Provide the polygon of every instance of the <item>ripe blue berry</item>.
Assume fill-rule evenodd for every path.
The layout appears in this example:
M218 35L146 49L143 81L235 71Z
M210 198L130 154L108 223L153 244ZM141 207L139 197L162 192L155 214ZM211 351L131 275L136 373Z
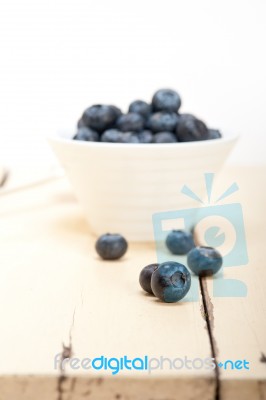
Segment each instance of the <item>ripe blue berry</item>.
M171 132L159 132L154 135L153 140L154 143L170 143L177 142L177 140L176 135L175 135Z
M138 100L134 101L130 104L128 112L131 113L136 113L140 115L145 119L147 119L151 113L152 112L151 107L151 105L141 100Z
M204 140L208 139L208 129L204 123L204 122L198 119L192 115L190 114L183 114L181 115L180 115L176 130L177 135L178 139L181 142L194 141Z
M182 299L188 292L190 288L191 284L191 276L187 268L182 264L171 261L161 263L158 268L152 275L151 282L151 287L152 291L156 297L165 302L176 302Z
M149 264L143 268L139 276L139 281L140 285L144 291L149 292L147 293L153 294L151 287L151 279L153 272L157 269L159 264Z
M222 266L222 262L223 262L221 254L215 249L210 247L199 246L201 247L196 247L189 252L187 258L187 262L189 267L196 275L201 276L209 276L214 274L218 272Z
M107 130L102 134L101 139L102 142L109 142L114 143L121 142L121 140L122 132L116 129L110 129L108 130Z
M141 131L138 135L140 144L141 143L152 143L153 141L153 136L152 132L148 130L143 130L145 131Z
M149 124L150 128L154 133L161 132L166 132L164 131L170 132L175 131L178 123L179 117L176 113L170 112L157 112L152 115L149 120Z
M168 235L166 239L166 245L172 254L179 255L184 255L188 253L191 249L195 247L195 246L192 234L183 230L172 230Z
M78 120L77 124L77 128L85 127L86 126L82 118L82 117Z
M222 137L222 136L219 130L213 129L208 129L208 139L217 139Z
M118 118L117 123L117 128L122 131L125 132L131 132L129 131L137 132L142 130L144 126L144 120L139 114L135 113L127 113L129 114L122 115Z
M152 143L153 141L153 136L152 132L145 130L147 131L135 132L126 132L121 134L120 142L125 143Z
M150 131L132 132L122 132L116 129L109 129L111 130L106 130L102 135L101 140L102 142L123 143L152 143L153 139L153 135Z
M93 105L85 110L82 116L83 123L87 126L101 133L102 132L114 126L118 115L118 110L116 107L107 105Z
M122 111L117 107L113 105L109 105L109 106L114 112L116 116L116 118L117 118L122 115Z
M137 133L135 132L122 132L119 141L122 143L140 143L140 141Z
M86 141L99 141L99 134L95 131L89 128L83 126L78 129L73 139L75 140Z
M177 92L170 89L159 89L154 95L152 99L152 104L154 112L155 111L160 111L177 112L179 109L181 105L181 99L178 93Z
M99 238L96 243L96 250L99 256L104 259L107 260L113 260L121 258L126 252L128 247L127 241L126 241L124 237L119 234L112 234L108 233L99 237Z

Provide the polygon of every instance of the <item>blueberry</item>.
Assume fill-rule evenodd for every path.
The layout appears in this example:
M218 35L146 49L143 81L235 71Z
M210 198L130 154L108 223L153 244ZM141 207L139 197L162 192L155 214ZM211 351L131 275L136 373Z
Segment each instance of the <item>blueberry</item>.
M85 127L86 126L82 118L82 117L78 120L77 124L77 128Z
M217 139L222 137L221 132L219 130L213 129L208 129L208 139Z
M121 137L119 141L123 143L152 143L153 141L153 135L151 131L145 130L146 131L136 132L125 132L121 134Z
M150 131L143 131L139 132L121 132L121 135L118 141L122 143L152 143L153 139L153 135L152 134Z
M85 127L80 127L75 135L73 139L75 140L86 141L99 141L99 134L95 131L89 128Z
M195 247L195 246L192 234L183 230L172 230L168 235L166 239L166 245L172 254L179 255L183 255L188 253L191 249Z
M148 130L143 130L145 131L141 131L138 135L140 144L141 143L152 143L153 141L153 136L152 132Z
M151 132L147 131L135 132L122 132L116 129L111 129L104 132L101 138L102 143L103 142L124 143L152 143L153 136Z
M121 258L126 252L128 247L127 241L126 241L124 237L119 234L112 234L108 233L99 237L99 238L96 243L96 250L99 256L104 259L109 260L113 260Z
M150 119L151 121L151 116L152 114L145 120L144 125L144 129L151 131L151 124Z
M141 100L135 100L137 101L133 101L129 106L129 113L136 113L140 115L145 119L147 119L151 113L152 112L151 105Z
M176 302L182 299L188 292L190 288L191 284L191 276L187 268L182 264L172 261L168 261L163 263L159 265L158 269L153 272L151 280L151 285L152 291L156 297L165 302Z
M159 89L154 95L152 99L152 104L154 112L155 111L162 111L177 112L179 109L181 105L181 99L178 93L177 92L170 89Z
M176 114L172 112L157 112L152 115L149 120L150 129L155 133L159 132L168 131L168 132L175 131L176 128L179 120L179 116Z
M117 128L122 131L125 132L133 131L137 132L142 130L144 126L144 120L139 114L135 113L127 113L129 114L122 115L118 118L117 123Z
M147 293L153 294L151 287L151 279L153 272L157 269L159 264L151 264L146 266L142 269L142 270L139 276L139 281L140 285L144 291L149 292Z
M116 129L110 129L108 130L107 130L102 134L101 139L102 142L109 142L114 143L121 142L121 140L122 132Z
M118 115L117 107L106 105L93 105L85 110L82 116L82 119L85 125L101 133L102 132L114 126Z
M180 114L179 119L176 131L177 135L179 141L183 142L204 140L208 139L208 129L203 121L200 120L190 114Z
M209 247L199 246L201 247L196 247L189 252L187 258L187 262L189 267L196 275L203 276L209 276L214 274L218 272L222 266L222 257L220 253L216 249Z
M159 132L154 135L153 140L154 143L170 143L177 142L177 139L175 135L171 132Z
M125 133L121 133L120 140L118 140L122 143L140 143L140 141L137 133L135 132L123 132Z
M109 106L115 113L116 114L116 118L120 117L122 114L121 108L120 110L118 107L117 107L113 105L109 105Z

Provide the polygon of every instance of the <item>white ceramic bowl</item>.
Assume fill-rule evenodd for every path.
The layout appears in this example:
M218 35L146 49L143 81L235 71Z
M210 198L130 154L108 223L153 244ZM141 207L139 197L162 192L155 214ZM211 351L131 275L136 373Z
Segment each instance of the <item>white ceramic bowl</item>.
M82 206L87 220L93 232L98 235L108 232L122 234L130 241L149 241L154 240L153 234L152 217L153 213L164 211L177 210L195 206L195 202L180 192L183 185L190 186L197 195L204 197L206 189L204 185L203 174L207 172L218 173L237 140L237 136L226 136L220 139L206 141L162 144L120 144L76 141L70 139L72 132L64 132L48 140L64 169L72 185L77 198Z

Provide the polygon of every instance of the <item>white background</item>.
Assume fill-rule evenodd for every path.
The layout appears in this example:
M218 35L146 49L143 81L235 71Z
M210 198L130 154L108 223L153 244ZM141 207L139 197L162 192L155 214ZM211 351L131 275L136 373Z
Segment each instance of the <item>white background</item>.
M207 0L140 1L112 0L63 0L9 0L0 2L0 163L45 163L50 153L44 137L60 128L73 125L85 107L93 103L113 103L125 109L130 101L137 98L149 100L153 92L160 87L172 87L179 91L183 99L182 110L194 113L213 127L240 133L243 137L231 157L230 162L246 164L265 162L266 136L266 59L265 55L266 23L266 0L225 0L221 1Z

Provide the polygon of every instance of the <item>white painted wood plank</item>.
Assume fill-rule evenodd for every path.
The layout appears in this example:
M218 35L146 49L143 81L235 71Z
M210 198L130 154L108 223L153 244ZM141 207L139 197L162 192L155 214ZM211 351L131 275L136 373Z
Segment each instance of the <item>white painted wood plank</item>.
M249 168L232 170L225 170L217 182L216 189L221 191L235 181L237 182L240 190L227 200L241 203L244 216L249 261L246 266L228 267L224 269L224 279L239 279L246 284L248 292L246 297L233 297L225 298L213 296L213 279L207 279L208 290L213 307L214 326L213 332L217 348L218 358L223 364L227 360L248 360L250 370L243 368L239 370L230 368L230 363L225 371L224 366L220 369L221 387L221 399L262 399L266 398L266 363L261 361L261 353L266 353L266 293L265 289L266 279L265 247L266 239L266 217L265 213L266 195L266 169L258 168L249 169ZM237 392L239 397L235 396Z
M71 329L73 355L77 357L103 355L116 357L126 355L133 357L147 355L155 357L210 357L210 347L199 303L163 304L150 297L144 295L139 288L138 275L143 266L156 260L155 249L150 245L132 243L124 260L110 263L99 260L95 253L94 246L95 238L90 235L89 230L71 193L68 184L63 181L54 183L1 198L0 233L2 246L1 250L0 291L1 325L0 339L5 345L1 347L0 387L8 387L12 375L26 375L29 392L35 384L31 374L37 377L46 374L43 385L50 385L52 375L59 377L59 371L54 369L54 356L62 350L62 342L69 344L69 334ZM205 370L198 371L184 370L175 372L166 370L153 375L167 380L169 389L165 393L172 397L175 383L185 379L188 383L195 379L199 387L198 392L201 399L211 399L214 391L213 373ZM160 379L157 383L146 373L138 371L128 375L126 381L130 380L132 389L129 399L139 399L136 389L143 382L143 390L149 393L149 387L156 387L156 391L151 391L155 399L160 399L166 387ZM84 372L81 379L81 371L78 371L78 383L90 378L92 382L98 382L100 374ZM108 379L111 373L107 371L104 383L107 388L115 382L126 393L128 384L121 384L118 380ZM190 390L185 384L178 383L185 399L191 396L193 386L190 382ZM52 398L46 389L37 395L41 399ZM16 399L23 398L22 391L16 391ZM16 388L18 378L14 377L13 383ZM68 385L70 381L66 380L63 384ZM54 396L58 395L57 385ZM67 373L74 373L68 368ZM158 391L161 384L162 392ZM75 318L72 326L74 311Z

